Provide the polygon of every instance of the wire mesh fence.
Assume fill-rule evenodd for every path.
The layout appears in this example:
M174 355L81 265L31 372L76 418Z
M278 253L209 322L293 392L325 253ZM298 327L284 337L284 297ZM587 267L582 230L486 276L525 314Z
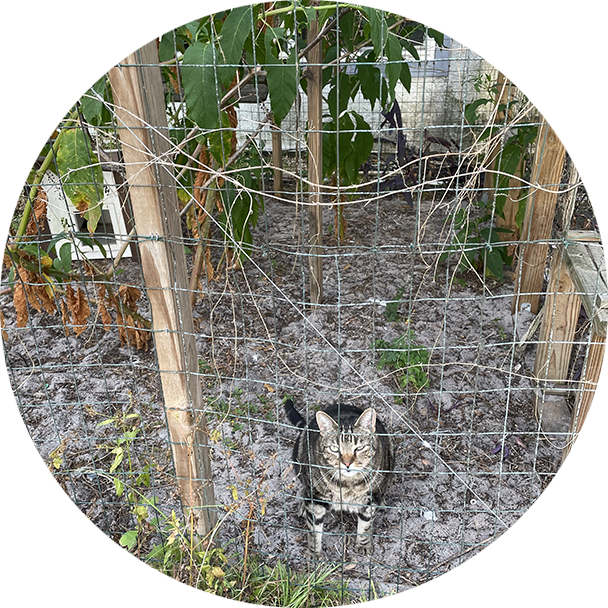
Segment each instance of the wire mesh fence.
M554 476L585 415L598 376L605 332L602 314L605 275L595 217L575 169L541 115L510 81L460 43L410 20L373 9L279 4L240 7L178 28L130 56L89 90L58 126L28 178L8 242L2 301L4 348L13 389L32 438L59 483L87 516L113 539L170 576L229 597L272 604L256 582L291 580L293 593L315 593L333 604L410 588L451 569L498 537L527 510ZM376 434L391 439L392 471L380 502L362 480L385 473L374 458L352 485L344 472L346 451L357 439L337 441L341 467L334 469L318 455L292 452L302 430L283 410L286 396L306 421L333 403L373 410ZM309 501L303 472L307 467L340 488L337 513L300 516ZM360 503L379 502L370 531L370 552L359 552ZM323 521L322 552L307 538ZM358 483L362 488L354 498L345 496Z

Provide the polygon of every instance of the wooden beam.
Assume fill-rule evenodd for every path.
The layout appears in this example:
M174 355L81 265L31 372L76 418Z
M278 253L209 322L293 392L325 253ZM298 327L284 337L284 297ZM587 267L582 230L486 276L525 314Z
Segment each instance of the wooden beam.
M588 242L582 241L570 242L570 233L568 233L568 245L564 252L564 261L588 316L593 325L593 330L600 336L606 336L608 328L608 291L607 276L603 249L600 242ZM576 238L576 232L572 235Z
M309 209L309 257L310 279L310 300L312 304L320 304L323 299L323 288L322 243L323 230L322 207L322 196L321 192L323 160L322 153L322 45L318 43L308 50L307 83L308 107L308 153ZM319 32L319 25L318 20L314 20L309 23L308 41L316 40ZM310 2L312 6L319 2Z
M541 381L551 380L561 383L566 382L578 318L580 313L581 301L576 293L576 289L564 262L561 248L557 248L553 256L548 286L535 361L534 370L535 377Z
M205 417L203 413L201 390L198 378L198 360L191 309L188 296L188 280L173 169L170 160L170 143L156 40L127 57L109 73L116 109L117 125L121 142L146 288L151 307L154 338L174 461L181 500L186 514L196 526L196 532L206 536L217 522Z
M545 123L539 129L534 160L532 168L531 181L537 186L532 188L528 196L525 218L523 223L519 259L515 275L515 291L512 303L512 313L527 308L534 313L538 312L539 301L546 264L548 244L538 241L545 241L550 238L555 212L559 185L561 181L565 151L564 147L551 127Z

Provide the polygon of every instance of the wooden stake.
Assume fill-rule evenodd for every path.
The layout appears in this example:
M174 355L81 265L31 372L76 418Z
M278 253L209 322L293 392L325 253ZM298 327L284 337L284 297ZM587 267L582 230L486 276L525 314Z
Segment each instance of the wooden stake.
M217 522L206 422L202 405L202 396L197 376L198 360L191 309L188 296L188 281L175 186L175 180L169 153L170 145L156 40L127 57L120 65L112 69L109 75L113 93L120 136L147 292L151 306L154 337L175 467L182 504L186 514L195 524L197 534L207 535Z
M272 150L273 166L274 180L273 189L275 193L280 195L283 191L283 183L282 136L280 129L273 121L272 124Z
M308 52L307 81L308 107L308 169L309 191L309 257L310 279L310 300L312 304L320 304L323 299L322 252L323 221L322 216L322 196L321 192L323 159L322 154L322 48L321 44L316 44ZM319 32L318 20L314 20L309 23L308 41L316 40ZM310 2L312 6L319 2Z
M512 303L512 314L527 306L532 313L537 313L546 263L548 245L539 241L550 239L557 199L558 186L561 181L565 151L564 147L551 127L546 123L539 128L531 181L544 189L534 189L529 194L524 222L522 228L522 238L521 251L515 277L515 291Z

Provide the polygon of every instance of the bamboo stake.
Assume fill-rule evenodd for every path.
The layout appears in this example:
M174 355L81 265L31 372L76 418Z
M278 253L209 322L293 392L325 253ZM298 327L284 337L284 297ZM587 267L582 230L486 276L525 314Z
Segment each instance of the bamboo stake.
M310 300L312 304L318 304L322 302L323 296L322 239L323 231L322 208L322 196L321 192L323 159L322 154L322 48L321 44L315 44L308 52L307 83L308 105L308 153L309 208L309 257L310 279ZM318 20L312 20L309 25L308 40L316 40L319 32L319 25ZM312 1L311 6L319 3Z
M151 305L154 337L174 460L182 505L187 516L195 523L197 534L207 535L217 522L205 417L202 411L202 395L197 377L198 361L192 315L187 292L188 282L173 172L166 160L169 147L162 81L158 61L157 47L155 40L129 56L109 73L114 99L129 188L147 292Z

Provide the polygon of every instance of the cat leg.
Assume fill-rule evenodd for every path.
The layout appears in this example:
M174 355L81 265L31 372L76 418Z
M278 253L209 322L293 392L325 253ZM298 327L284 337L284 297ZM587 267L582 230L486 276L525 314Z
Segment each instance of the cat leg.
M372 523L375 508L371 505L367 505L361 509L358 514L356 550L365 555L370 555L372 548Z
M322 553L322 538L324 517L328 510L323 506L313 501L305 503L305 515L308 531L308 545L310 553L319 557Z

